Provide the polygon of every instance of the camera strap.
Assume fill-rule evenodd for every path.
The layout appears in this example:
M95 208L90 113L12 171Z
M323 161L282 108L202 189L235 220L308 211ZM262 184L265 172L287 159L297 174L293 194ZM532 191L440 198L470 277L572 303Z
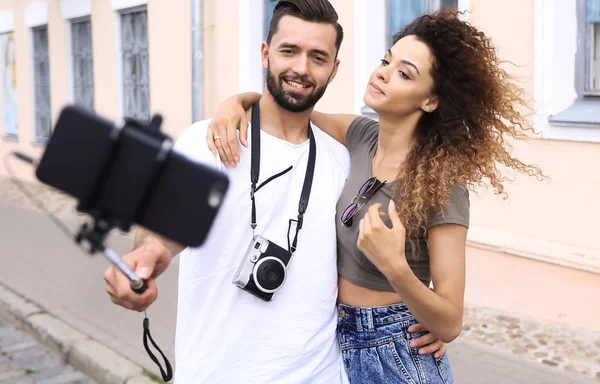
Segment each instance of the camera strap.
M312 129L309 121L308 125L309 143L310 141L308 162L298 208L298 215L297 219L290 219L288 230L288 249L293 255L297 246L298 234L303 224L303 217L307 208L313 179L316 160L316 143ZM261 188L269 182L291 170L291 166L285 170L269 178L257 187L260 171L260 120L259 101L252 106L252 115L251 124L252 136L251 141L252 145L251 150L251 189L252 215L251 226L254 232L257 225L256 214L255 193ZM292 222L296 222L296 231L293 242L290 245L289 236Z

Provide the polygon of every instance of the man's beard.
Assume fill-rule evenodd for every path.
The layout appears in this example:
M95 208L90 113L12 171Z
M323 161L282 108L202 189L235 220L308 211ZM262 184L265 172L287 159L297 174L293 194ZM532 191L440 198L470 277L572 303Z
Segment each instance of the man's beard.
M304 111L312 107L320 100L327 88L327 84L317 88L313 82L302 76L285 76L286 80L298 81L304 84L309 84L313 86L314 90L308 94L304 95L291 91L287 91L283 89L283 78L276 79L275 75L271 72L269 64L267 71L267 77L266 82L268 90L278 105L288 111L296 113Z

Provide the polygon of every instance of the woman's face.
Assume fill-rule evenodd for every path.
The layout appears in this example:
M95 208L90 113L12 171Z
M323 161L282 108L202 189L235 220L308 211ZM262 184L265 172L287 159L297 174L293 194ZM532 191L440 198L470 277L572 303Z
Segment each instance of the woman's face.
M379 114L392 115L399 117L404 117L416 114L420 115L424 112L432 112L437 106L437 98L432 93L434 84L431 76L432 64L434 59L428 46L424 43L417 40L414 36L410 35L403 38L395 43L393 47L387 51L380 65L375 69L370 78L364 97L365 104Z

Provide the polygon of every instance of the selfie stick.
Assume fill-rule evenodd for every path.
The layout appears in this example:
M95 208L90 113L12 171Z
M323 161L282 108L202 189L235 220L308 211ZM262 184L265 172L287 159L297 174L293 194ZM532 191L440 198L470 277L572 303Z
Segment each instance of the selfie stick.
M85 223L81 226L75 238L78 244L85 240L89 243L89 253L102 252L108 260L112 262L130 281L131 289L135 292L141 294L147 289L147 281L135 275L134 271L124 263L113 249L103 244L108 234L113 228L118 227L127 232L135 220L142 212L149 199L151 192L161 173L165 161L173 146L171 139L160 132L160 126L163 118L157 114L152 117L148 124L144 124L131 118L114 125L111 135L111 144L110 153L105 160L103 175L97 179L93 194L85 199L81 200L77 208L79 211L89 213L94 219L93 229ZM145 189L136 207L132 207L133 218L127 219L121 218L105 219L111 215L98 209L96 204L107 181L109 172L114 163L119 147L119 142L125 127L129 129L136 129L148 133L161 140L162 144L156 151L152 170L145 181Z
M147 289L147 284L146 280L136 276L133 270L121 260L118 254L111 248L104 245L104 240L113 226L104 220L94 219L94 227L90 229L87 223L84 223L80 228L74 240L79 244L85 239L89 244L88 252L92 254L96 252L102 252L108 260L112 262L123 274L129 278L131 289L135 292L141 294Z
M104 245L104 242L109 232L114 227L105 220L97 219L94 222L94 228L91 230L87 223L82 225L75 237L76 243L81 244L82 240L87 240L90 246L88 252L92 254L96 252L103 252L106 258L110 261L126 276L131 280L131 289L135 292L141 294L147 289L147 285L146 280L139 278L129 266L123 262L115 251L111 248ZM14 151L13 155L23 161L35 166L40 165L38 161L24 154ZM62 230L67 229L62 225L58 225ZM24 191L23 192L32 199L34 198ZM47 212L52 217L54 216L49 212ZM45 209L42 205L41 207L45 212ZM58 221L57 224L63 224Z
M112 248L107 247L104 243L111 230L118 228L128 233L133 224L144 222L146 211L153 201L157 184L161 181L166 162L174 145L170 137L160 132L162 117L155 114L149 122L142 122L131 119L123 120L113 125L109 133L108 147L102 147L102 159L93 167L92 174L96 178L90 182L88 178L83 192L74 188L70 183L52 183L45 179L47 184L64 191L79 199L77 210L92 217L92 224L85 223L81 225L74 237L75 242L83 249L92 255L101 251L107 259L129 279L132 291L142 295L148 288L146 280L137 276ZM149 319L145 316L143 324L143 340L146 351L155 363L159 366L163 380L167 382L173 378L171 364L152 338L150 331ZM12 174L10 165L7 161L6 169L19 189L50 217L65 234L71 238L73 234L70 229L50 212L23 187ZM53 151L51 156L53 168L45 170L42 174L56 176L60 164L65 158L64 153ZM130 165L139 163L148 166L139 174L135 174L135 188L121 179L131 173ZM37 174L40 181L40 165L46 164L19 152L12 152L17 158L37 167ZM148 339L165 360L165 371L156 357L148 347ZM72 124L82 124L81 114L71 110ZM64 141L64 136L59 136L58 142ZM115 200L120 200L121 204L116 204ZM88 247L81 246L84 241ZM53 144L50 140L48 148Z

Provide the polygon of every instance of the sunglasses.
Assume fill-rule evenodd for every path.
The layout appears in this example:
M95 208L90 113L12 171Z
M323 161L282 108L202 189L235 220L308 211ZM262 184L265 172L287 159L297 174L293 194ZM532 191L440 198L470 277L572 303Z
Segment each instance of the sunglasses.
M353 218L355 215L385 183L386 181L381 182L375 177L371 177L363 184L358 193L352 200L341 216L340 220L343 225L348 228L352 226Z

